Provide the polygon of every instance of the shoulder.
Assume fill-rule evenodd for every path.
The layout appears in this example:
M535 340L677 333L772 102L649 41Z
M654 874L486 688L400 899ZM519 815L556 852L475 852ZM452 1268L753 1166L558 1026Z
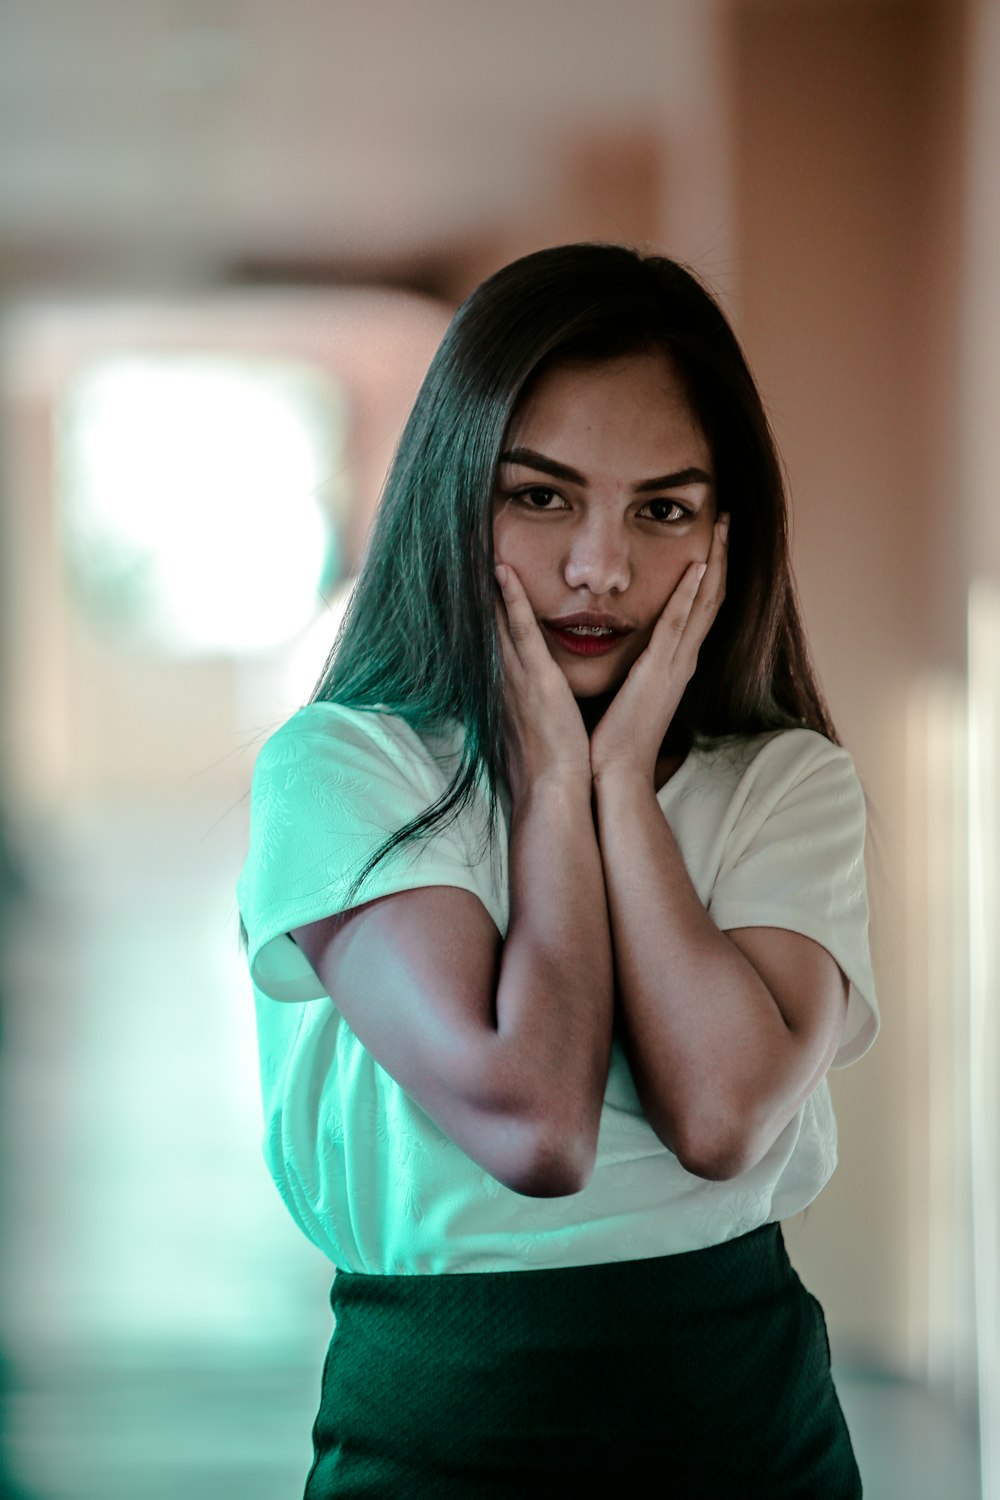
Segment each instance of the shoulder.
M308 704L292 715L262 746L254 771L254 790L278 779L287 793L297 786L322 785L328 791L350 792L357 784L395 783L435 795L454 772L461 743L457 733L432 740L423 738L399 716L376 710L358 710L338 703L319 701Z
M692 781L704 790L711 787L716 797L734 803L746 814L756 810L765 814L780 803L818 798L840 800L853 809L864 808L863 791L849 752L813 729L793 728L749 736L735 736L703 743L693 751Z
M317 701L303 706L269 736L259 755L265 765L335 754L338 749L358 749L395 758L421 751L423 742L404 720L396 715L376 710L359 710L335 702Z
M867 817L865 798L849 752L811 729L796 728L749 736L731 736L697 744L676 776L666 783L660 802L681 844L694 859L694 851L702 847L722 871L751 851L765 846L795 848L797 853L835 844L849 863L864 847Z
M251 787L248 853L236 887L248 938L254 982L278 999L314 997L301 991L302 966L288 932L338 913L349 905L420 885L461 885L478 894L488 881L470 853L472 822L456 820L430 838L396 842L400 830L425 815L449 782L447 744L428 743L400 718L384 713L355 710L331 703L313 703L298 711L266 741L258 757Z
M827 765L853 766L849 752L817 731L803 726L748 735L734 735L703 741L692 752L714 775L726 774L737 782L749 774L761 783L798 777Z
M437 752L400 718L386 713L359 710L319 701L300 709L267 740L258 756L252 779L250 802L250 847L247 870L290 881L292 868L298 870L303 883L310 881L335 858L340 869L362 868L375 850L434 804L448 785L457 759L438 747Z

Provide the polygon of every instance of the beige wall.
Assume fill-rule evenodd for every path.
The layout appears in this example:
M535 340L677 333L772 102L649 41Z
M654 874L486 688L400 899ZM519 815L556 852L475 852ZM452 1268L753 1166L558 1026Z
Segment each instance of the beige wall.
M902 1369L921 1361L908 1330L908 1309L920 1299L907 1150L912 1111L919 1112L906 1027L924 1023L909 1012L906 984L906 894L908 705L913 686L932 668L964 668L965 516L956 477L957 303L962 146L960 6L759 3L736 8L733 57L741 298L738 322L766 397L794 496L794 555L810 638L837 724L861 771L872 809L873 956L885 1021L880 1043L866 1061L832 1080L841 1128L842 1169L802 1224L789 1230L796 1260L826 1304L842 1350Z

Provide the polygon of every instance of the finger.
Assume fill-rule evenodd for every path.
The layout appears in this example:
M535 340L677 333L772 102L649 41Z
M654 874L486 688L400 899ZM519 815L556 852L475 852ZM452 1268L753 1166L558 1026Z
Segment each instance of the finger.
M504 673L508 696L508 704L516 702L521 695L531 690L530 685L533 680L531 642L525 640L522 625L519 639L515 637L518 630L518 603L515 596L517 585L516 580L512 585L505 576L501 596L497 601L497 619ZM498 568L497 573L498 586L501 581ZM510 569L504 569L505 575L510 573Z
M711 564L711 551L709 562L692 562L685 571L663 609L650 637L650 641L637 666L646 658L651 659L651 668L658 680L665 667L685 669L683 665L689 655L694 658L715 613L709 611L706 618L705 597L702 592Z
M692 673L700 650L714 622L725 596L725 583L727 562L728 514L716 521L707 562L701 566L696 593L684 620L675 655L678 664L685 660Z
M717 518L713 531L713 536L709 558L709 565L716 568L724 575L727 563L730 517L728 513L724 513Z
M512 672L522 670L520 661L511 634L507 611L504 600L501 598L497 600L496 611L497 626L506 676L510 678Z
M495 572L502 595L510 639L521 662L526 665L533 660L551 660L533 611L518 577L513 568L508 564L497 564Z
M653 633L654 639L662 624L664 635L679 638L683 635L695 604L708 566L706 562L691 562L667 602Z
M729 517L728 513L719 517L715 524L705 575L699 587L697 602L699 607L699 614L704 621L706 630L723 602L725 595L726 574L728 561L728 543Z

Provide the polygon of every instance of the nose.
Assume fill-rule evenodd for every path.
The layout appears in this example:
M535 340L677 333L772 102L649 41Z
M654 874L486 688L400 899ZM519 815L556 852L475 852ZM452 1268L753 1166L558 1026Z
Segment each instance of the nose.
M595 596L624 591L631 581L632 569L627 540L619 521L597 515L582 522L575 530L563 566L564 578L571 590L585 587Z

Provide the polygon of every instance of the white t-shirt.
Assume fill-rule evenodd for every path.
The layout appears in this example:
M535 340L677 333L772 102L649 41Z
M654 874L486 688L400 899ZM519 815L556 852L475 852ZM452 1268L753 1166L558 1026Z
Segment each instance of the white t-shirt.
M626 1057L614 1043L593 1175L582 1192L561 1198L528 1198L504 1187L462 1152L400 1087L356 1038L288 931L346 908L352 878L382 840L435 801L454 771L456 741L430 746L397 717L320 702L304 707L270 738L260 753L252 782L250 851L237 888L255 993L268 1167L295 1221L338 1267L371 1274L405 1274L549 1268L651 1257L710 1246L800 1211L820 1192L836 1165L836 1129L826 1080L821 1082L755 1167L729 1181L708 1181L687 1173L642 1115ZM798 729L695 747L658 795L696 889L719 927L771 926L802 932L829 950L851 983L848 1018L835 1067L861 1057L875 1038L879 1023L867 942L868 916L863 858L866 804L849 755L813 731ZM506 827L488 847L484 798L441 834L405 845L378 865L353 902L427 885L458 886L477 895L503 935L508 921Z

